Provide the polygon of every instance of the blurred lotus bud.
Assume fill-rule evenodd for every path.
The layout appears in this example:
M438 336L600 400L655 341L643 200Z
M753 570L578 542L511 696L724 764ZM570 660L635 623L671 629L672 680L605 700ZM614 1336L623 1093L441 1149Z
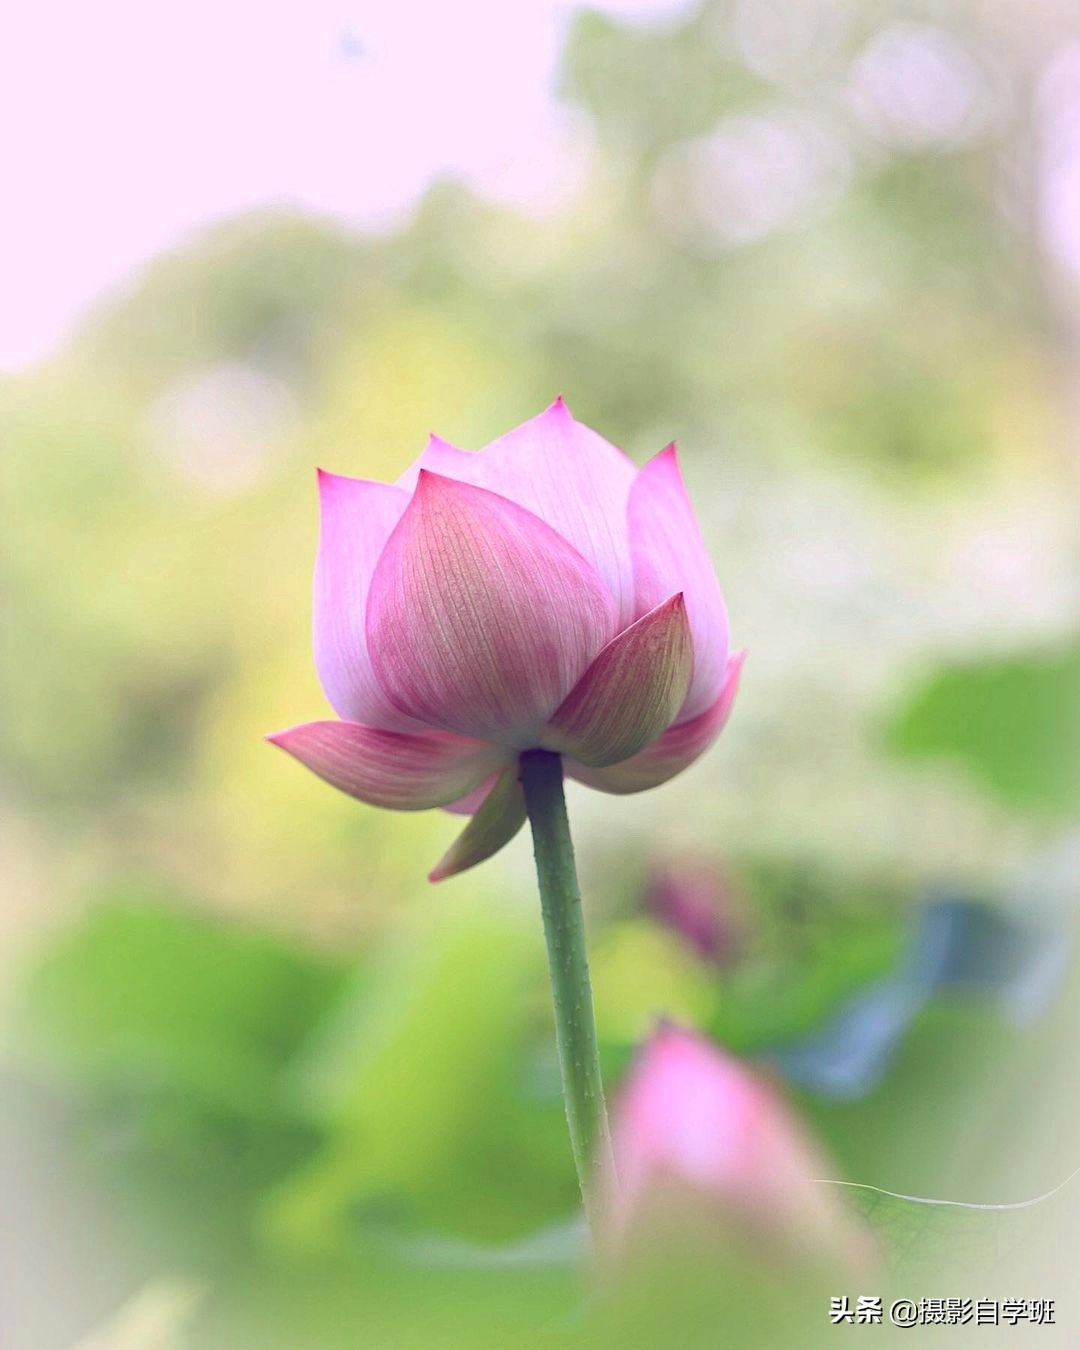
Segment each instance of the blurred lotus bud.
M733 887L718 865L700 858L684 857L670 860L656 867L647 882L644 901L646 909L656 920L681 937L692 950L704 960L722 966L732 963L742 946L741 926L737 917L737 898Z
M698 1249L714 1238L739 1260L765 1264L824 1261L862 1267L869 1265L870 1242L841 1203L837 1188L822 1182L836 1175L769 1083L702 1037L665 1022L650 1037L625 1082L613 1118L613 1152L617 1183L609 1166L601 1181L610 1257L621 1258L669 1241L673 1235L692 1234Z

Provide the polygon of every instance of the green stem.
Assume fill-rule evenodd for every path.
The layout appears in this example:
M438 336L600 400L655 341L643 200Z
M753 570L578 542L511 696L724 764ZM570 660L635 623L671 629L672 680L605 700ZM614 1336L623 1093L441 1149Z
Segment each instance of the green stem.
M571 1144L586 1209L595 1228L596 1213L590 1178L594 1165L602 1161L610 1166L610 1136L604 1100L588 966L582 908L563 790L562 762L559 754L533 749L520 755L520 775L533 837L555 1015L556 1035Z

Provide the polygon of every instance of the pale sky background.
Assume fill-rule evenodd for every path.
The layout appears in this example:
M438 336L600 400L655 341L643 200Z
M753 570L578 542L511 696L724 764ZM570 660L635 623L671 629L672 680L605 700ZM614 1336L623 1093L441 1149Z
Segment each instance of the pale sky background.
M151 258L211 221L258 206L292 205L332 215L363 228L386 228L406 219L431 179L449 171L466 177L482 191L537 211L563 200L581 166L581 138L553 96L553 79L574 0L288 0L193 0L163 4L149 0L13 0L0 31L0 371L24 368L58 348L81 312ZM593 0L592 6L641 23L663 23L691 7L683 0Z

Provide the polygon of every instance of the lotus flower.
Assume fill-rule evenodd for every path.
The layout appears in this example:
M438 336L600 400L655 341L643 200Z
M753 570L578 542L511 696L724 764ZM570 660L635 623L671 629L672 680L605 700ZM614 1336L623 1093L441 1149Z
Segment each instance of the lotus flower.
M636 1233L647 1231L649 1216L656 1216L666 1199L697 1216L704 1212L735 1233L770 1249L805 1254L814 1251L858 1261L867 1258L864 1236L821 1179L830 1176L829 1168L772 1087L744 1065L698 1035L664 1022L645 1044L624 1085L612 1121L613 1164L602 1177L609 1249L618 1254Z
M314 648L320 680L338 718L299 725L269 738L335 787L376 806L405 810L445 807L473 819L430 876L438 880L487 858L515 835L526 817L516 762L520 752L537 747L561 753L567 774L603 792L630 793L657 786L687 767L714 741L730 714L742 656L729 654L727 615L719 586L689 504L673 444L638 471L623 453L573 417L560 398L545 412L473 454L433 437L420 457L394 485L319 473L321 528L314 587Z

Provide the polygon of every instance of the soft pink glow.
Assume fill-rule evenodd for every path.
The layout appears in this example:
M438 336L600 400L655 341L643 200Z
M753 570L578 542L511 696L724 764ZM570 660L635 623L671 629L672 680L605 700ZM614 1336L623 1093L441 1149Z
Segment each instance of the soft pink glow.
M554 102L555 69L572 4L569 0L461 0L450 6L415 0L369 5L353 0L288 0L268 5L249 0L162 6L119 0L83 5L44 3L8 6L0 52L0 123L3 127L4 248L0 254L0 367L25 365L50 351L85 305L129 277L138 266L209 222L252 208L285 206L325 213L364 228L382 228L405 219L433 178L452 173L516 204L556 203L582 184L584 133ZM632 9L653 10L658 2L631 4Z
M854 1250L854 1229L820 1179L833 1174L773 1088L733 1057L698 1035L668 1024L660 1026L642 1050L623 1087L613 1116L612 1135L617 1184L609 1169L602 1177L603 1207L613 1247L619 1249L647 1217L648 1204L664 1195L695 1197L723 1223L731 1222L735 1230L795 1251L819 1244L835 1253Z
M673 146L661 159L653 182L652 207L660 227L683 247L707 255L739 248L781 231L800 228L833 206L849 184L853 168L850 151L841 136L822 119L805 112L778 107L761 111L727 114L710 133Z
M898 22L885 27L866 44L851 69L850 98L856 113L873 136L889 144L910 149L953 146L984 129L994 109L990 90L980 68L961 40L944 28L926 24Z
M1054 57L1040 79L1037 104L1040 162L1038 213L1042 237L1049 252L1074 277L1080 277L1080 42L1072 42L1064 46Z
M704 960L723 966L735 956L741 944L741 924L738 912L738 898L731 883L715 860L690 855L671 858L655 868L647 883L644 900L645 906L655 919L675 933Z

